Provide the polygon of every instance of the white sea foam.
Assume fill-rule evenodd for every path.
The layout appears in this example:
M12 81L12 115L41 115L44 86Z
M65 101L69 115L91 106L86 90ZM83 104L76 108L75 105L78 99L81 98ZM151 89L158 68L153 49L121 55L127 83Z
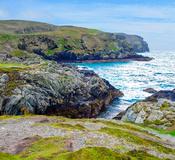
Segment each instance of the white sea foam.
M147 62L118 62L96 63L82 63L78 66L84 66L94 70L98 74L102 77L106 79L113 85L117 88L121 90L125 95L125 96L113 102L104 113L101 114L100 117L107 118L113 118L120 110L124 110L130 105L134 103L139 100L141 100L150 95L142 90L149 88L153 88L157 90L164 90L171 89L175 88L175 52L153 52L149 53L145 53L146 55L154 58L154 60Z

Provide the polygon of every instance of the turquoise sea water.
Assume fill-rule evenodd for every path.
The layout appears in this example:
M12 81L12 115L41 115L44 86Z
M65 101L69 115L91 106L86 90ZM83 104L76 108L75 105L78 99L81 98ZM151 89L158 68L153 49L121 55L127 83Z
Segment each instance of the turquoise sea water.
M137 61L129 62L113 62L91 63L82 63L76 64L81 67L86 67L93 70L103 78L107 80L114 86L119 89L124 93L124 97L123 97L118 100L114 100L114 102L110 105L108 107L99 117L106 118L112 118L117 115L118 112L125 109L132 104L139 100L141 100L150 95L150 94L143 91L144 89L149 88L153 88L157 90L165 89L171 89L175 88L175 52L162 52L154 51L156 52L144 53L146 55L154 58L154 60L147 62L135 62Z

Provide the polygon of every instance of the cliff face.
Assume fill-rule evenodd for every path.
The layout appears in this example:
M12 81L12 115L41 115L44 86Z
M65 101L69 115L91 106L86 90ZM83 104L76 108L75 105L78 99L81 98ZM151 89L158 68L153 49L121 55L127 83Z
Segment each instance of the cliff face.
M44 63L29 65L5 64L0 65L0 115L19 115L27 113L37 114L54 115L58 115L76 118L89 117L95 117L115 98L122 96L123 94L112 86L107 81L102 79L92 71L86 70L78 70L78 68L73 67L66 65L60 65L49 62L42 62Z
M133 47L134 52L138 53L149 52L149 48L147 42L145 41L144 40L142 37L135 35L129 35L122 33L120 34L116 34L117 36L122 38L122 36L124 40L125 39L131 46L132 49Z
M60 27L42 23L22 21L0 21L0 47L2 48L1 52L11 54L9 55L17 57L21 56L25 57L25 54L30 53L28 54L34 53L39 55L45 58L58 61L73 61L96 60L113 60L117 59L150 60L150 59L136 54L136 53L149 51L148 44L141 37L133 35L122 34L112 33L103 32L98 30L69 26L60 26ZM23 56L21 53L25 52ZM20 52L21 54L17 54Z

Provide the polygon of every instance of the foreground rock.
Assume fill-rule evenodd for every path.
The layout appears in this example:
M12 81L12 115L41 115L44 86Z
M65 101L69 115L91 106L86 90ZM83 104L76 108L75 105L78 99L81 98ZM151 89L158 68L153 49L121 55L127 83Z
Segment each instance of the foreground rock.
M12 159L17 160L22 160L31 159L42 160L46 159L53 160L69 160L73 159L78 160L98 160L96 159L105 160L116 160L120 159L124 160L137 159L144 159L155 160L166 159L175 160L175 139L172 137L167 138L164 133L164 138L159 138L154 130L153 134L149 134L149 130L146 130L142 127L137 126L133 124L125 123L118 121L95 119L68 119L60 117L32 116L0 116L0 159L4 160L8 160Z
M98 115L113 99L119 97L123 95L120 91L116 89L105 80L100 78L99 76L92 71L86 70L79 70L78 68L66 65L49 62L43 62L43 64L36 64L28 66L20 66L23 68L17 68L13 66L7 70L4 66L4 70L0 69L1 70L0 77L0 115L6 114L13 115L27 114L28 113L36 114L59 115L76 118L89 117L94 117Z
M134 122L135 123L144 124L148 126L165 129L167 128L171 128L175 127L175 90L171 90L173 91L160 91L156 93L142 101L136 103L129 107L126 111L119 114L116 118L121 118L121 120L126 121Z

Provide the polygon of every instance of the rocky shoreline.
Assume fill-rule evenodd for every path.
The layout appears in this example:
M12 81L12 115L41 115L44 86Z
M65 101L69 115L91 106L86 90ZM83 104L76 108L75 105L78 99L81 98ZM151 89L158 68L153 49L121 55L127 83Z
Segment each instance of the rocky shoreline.
M125 54L122 56L118 56L121 54L117 53L108 53L108 56L106 56L106 53L103 53L89 54L79 57L74 53L70 52L64 52L62 53L58 53L58 55L56 54L53 56L48 56L43 53L36 53L39 55L43 57L44 59L57 61L59 63L81 63L86 62L91 63L98 62L96 63L105 62L120 62L137 61L149 61L153 60L153 58L145 56L144 56L137 54ZM115 54L115 56L112 56L112 54ZM63 54L64 56L61 55ZM64 57L65 56L67 57Z
M175 126L175 89L173 90L167 90L155 92L152 96L147 97L145 100L138 102L137 102L129 107L124 111L123 111L116 116L115 119L121 120L123 121L132 122L138 124L143 124L143 125L161 129L165 129L170 128L172 129L172 131Z

